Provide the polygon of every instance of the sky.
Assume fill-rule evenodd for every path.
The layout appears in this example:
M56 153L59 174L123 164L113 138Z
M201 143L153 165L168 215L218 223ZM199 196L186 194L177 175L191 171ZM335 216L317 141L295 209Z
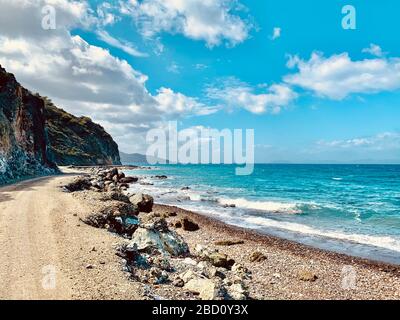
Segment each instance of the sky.
M332 163L400 163L400 31L400 3L396 0L329 0L325 1L311 0L142 0L110 1L26 0L0 0L0 64L15 75L24 86L49 97L59 106L76 115L89 116L111 133L122 151L145 153L146 149L145 136L149 129L165 127L168 121L177 120L180 128L255 129L255 162ZM347 15L341 12L345 5L352 5L355 10L355 29L343 29L342 19ZM52 7L55 13L55 29L48 19Z

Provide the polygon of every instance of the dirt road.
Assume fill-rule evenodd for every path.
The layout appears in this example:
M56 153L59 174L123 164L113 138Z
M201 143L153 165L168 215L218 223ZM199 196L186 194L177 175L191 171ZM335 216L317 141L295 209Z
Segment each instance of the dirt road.
M141 297L141 288L126 279L126 275L121 269L120 260L115 255L114 247L120 240L111 234L85 225L78 220L79 213L90 208L86 208L69 194L62 192L60 186L70 179L70 175L53 177L39 178L0 188L0 299L136 299Z

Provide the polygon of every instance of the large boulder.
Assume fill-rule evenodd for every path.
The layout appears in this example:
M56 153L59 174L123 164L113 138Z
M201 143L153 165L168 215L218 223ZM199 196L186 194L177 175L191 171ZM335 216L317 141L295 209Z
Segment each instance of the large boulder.
M185 289L192 292L197 293L202 300L213 300L217 298L219 294L219 287L217 283L210 279L199 277L198 277L190 279L184 286L184 290Z
M129 197L130 202L136 206L140 212L150 213L151 212L153 207L154 201L153 197L149 195L140 193L138 193Z
M182 226L183 230L188 231L195 231L199 230L199 225L191 220L187 217L184 217L181 221Z
M78 191L87 190L91 188L92 186L92 184L89 177L83 176L82 176L75 179L70 183L64 186L64 190L65 189L70 192L74 192Z
M137 247L139 251L148 252L152 252L155 250L163 254L168 254L173 256L177 256L184 255L189 253L189 249L187 243L183 239L183 238L176 233L170 230L162 232L158 231L158 230L141 227L139 227L134 233L128 247L133 246Z

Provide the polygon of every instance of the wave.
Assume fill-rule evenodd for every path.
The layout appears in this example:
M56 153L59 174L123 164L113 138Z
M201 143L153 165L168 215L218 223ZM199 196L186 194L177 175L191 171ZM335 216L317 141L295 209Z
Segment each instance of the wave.
M344 178L334 177L331 179L337 181L342 181L343 179Z
M279 213L299 214L303 212L302 211L297 204L284 203L280 202L268 201L253 201L247 200L243 198L231 199L222 198L217 201L222 205L227 206L234 206L240 208L250 209L255 210Z
M322 230L298 223L290 222L277 221L262 217L249 216L245 217L242 217L245 223L259 226L281 229L310 236L317 236L337 240L348 241L366 245L373 246L395 251L400 252L400 240L387 236L380 236L357 234L348 234L336 231Z

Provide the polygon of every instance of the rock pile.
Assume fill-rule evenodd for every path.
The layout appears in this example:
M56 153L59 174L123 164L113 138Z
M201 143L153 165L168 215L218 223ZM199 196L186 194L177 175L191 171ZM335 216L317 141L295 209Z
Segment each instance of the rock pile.
M71 183L63 187L66 191L73 192L84 190L90 190L98 192L105 192L124 191L128 189L130 183L134 183L138 181L138 177L126 177L124 173L116 168L109 169L105 168L98 169L92 169L90 175L78 177Z
M192 255L189 246L177 232L169 228L167 218L177 216L176 212L171 212L160 214L153 211L154 199L149 195L138 193L133 195L125 194L122 187L128 177L116 169L93 170L91 175L80 177L64 188L71 192L86 190L93 195L102 203L102 209L83 219L85 223L100 228L104 228L128 238L117 248L117 255L123 258L124 269L130 273L132 279L149 285L156 285L167 284L184 291L194 297L207 300L214 299L248 299L249 295L245 285L245 280L249 280L251 276L249 271L224 254L215 249L200 245L196 246ZM191 231L199 230L199 226L187 217L183 217L179 222L184 230Z

